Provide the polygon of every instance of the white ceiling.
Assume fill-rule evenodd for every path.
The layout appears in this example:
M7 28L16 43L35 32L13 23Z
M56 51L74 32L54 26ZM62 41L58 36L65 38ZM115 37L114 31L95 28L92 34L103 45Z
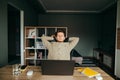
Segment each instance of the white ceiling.
M60 13L65 12L63 13L67 12L82 13L82 12L85 13L89 12L90 13L101 13L99 12L103 11L111 6L115 3L116 3L116 0L38 0L39 4L42 5L42 6L47 13L55 13L53 12L58 13Z

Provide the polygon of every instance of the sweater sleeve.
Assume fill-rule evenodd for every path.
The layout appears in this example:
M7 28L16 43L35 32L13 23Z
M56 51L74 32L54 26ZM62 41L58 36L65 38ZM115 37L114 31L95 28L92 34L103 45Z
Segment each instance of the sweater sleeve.
M73 49L77 44L79 40L79 37L70 37L69 40L70 44L69 42L70 49Z
M50 44L49 40L53 40L53 38L51 37L45 36L42 36L41 38L44 46L45 45L48 49L50 47L51 43Z

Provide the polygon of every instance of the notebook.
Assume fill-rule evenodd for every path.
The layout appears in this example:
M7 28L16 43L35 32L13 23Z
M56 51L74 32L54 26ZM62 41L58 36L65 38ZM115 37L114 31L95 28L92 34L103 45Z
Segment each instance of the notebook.
M78 70L82 72L80 73L82 73L90 78L97 76L101 76L99 75L101 74L96 71L88 67L87 67L82 70Z
M42 59L41 64L42 75L73 75L74 70L74 66L75 62L71 60L43 60Z

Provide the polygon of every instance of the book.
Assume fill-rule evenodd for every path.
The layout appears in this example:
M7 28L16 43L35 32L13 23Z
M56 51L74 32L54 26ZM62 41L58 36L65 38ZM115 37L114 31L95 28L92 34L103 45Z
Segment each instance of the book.
M87 67L83 69L81 73L89 77L90 78L95 77L100 75L100 73L88 67Z
M39 49L46 49L42 42L36 42L36 48Z

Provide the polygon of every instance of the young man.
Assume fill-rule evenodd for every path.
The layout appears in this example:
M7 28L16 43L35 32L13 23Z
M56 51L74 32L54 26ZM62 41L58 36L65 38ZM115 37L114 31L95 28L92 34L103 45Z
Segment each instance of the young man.
M47 48L49 53L48 54L48 59L55 60L70 60L70 53L72 49L76 46L79 40L79 38L77 37L70 37L68 41L66 42L65 43L66 36L64 31L60 30L56 32L54 38L52 37L42 36L41 38L43 42L43 43ZM52 40L55 39L55 42L49 42L49 40Z

